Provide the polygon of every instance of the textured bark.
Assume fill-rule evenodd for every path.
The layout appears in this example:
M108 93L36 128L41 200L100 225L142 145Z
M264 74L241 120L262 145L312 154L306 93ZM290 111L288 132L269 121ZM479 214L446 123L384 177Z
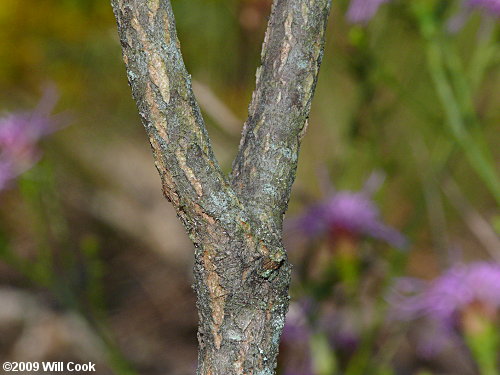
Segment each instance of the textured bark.
M262 50L261 64L256 73L256 86L249 109L249 117L245 124L238 154L233 165L232 186L244 204L248 207L253 219L261 225L263 235L280 233L283 216L286 210L297 165L300 141L307 127L307 120L323 53L325 29L330 8L331 0L283 0L274 2Z
M251 374L274 375L279 343L289 299L290 268L281 239L282 220L288 201L296 169L300 140L304 132L324 47L324 36L331 0L275 0L262 52L262 65L257 72L257 82L231 179L224 176L214 156L208 135L191 87L191 81L183 63L170 0L112 0L130 86L153 150L156 167L161 177L164 195L171 201L195 246L195 286L200 321L198 334L199 346L198 374L209 375Z

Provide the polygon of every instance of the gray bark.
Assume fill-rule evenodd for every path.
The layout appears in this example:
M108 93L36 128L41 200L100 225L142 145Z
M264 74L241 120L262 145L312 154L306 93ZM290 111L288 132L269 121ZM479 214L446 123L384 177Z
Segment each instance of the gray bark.
M170 0L112 0L130 86L152 147L156 166L161 177L164 195L173 204L195 247L195 286L199 316L199 355L198 374L209 375L251 374L274 375L279 343L289 299L290 268L282 242L282 224L296 170L300 141L305 129L323 51L325 31L331 0L275 0L273 6L263 47L261 65L258 69L256 85L231 178L224 176L214 155L200 111L192 91L190 77L183 64Z

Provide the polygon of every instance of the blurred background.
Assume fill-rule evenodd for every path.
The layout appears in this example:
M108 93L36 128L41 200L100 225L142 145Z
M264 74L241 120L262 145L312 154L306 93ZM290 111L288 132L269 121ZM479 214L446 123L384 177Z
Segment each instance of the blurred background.
M497 0L335 0L328 29L325 53L285 225L284 237L294 269L291 306L283 338L278 373L288 375L425 374L499 374L500 249L499 110L500 50L498 46L500 5ZM146 137L128 87L113 15L108 0L1 0L0 7L0 361L95 361L100 374L194 374L197 354L195 294L191 288L192 245L163 195ZM174 0L173 4L182 51L220 164L229 174L252 91L271 0Z

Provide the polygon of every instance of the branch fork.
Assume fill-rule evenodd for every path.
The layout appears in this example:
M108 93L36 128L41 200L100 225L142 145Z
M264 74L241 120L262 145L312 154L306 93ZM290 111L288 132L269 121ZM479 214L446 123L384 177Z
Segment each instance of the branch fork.
M208 134L191 87L191 79L183 63L170 0L112 0L129 83L152 148L156 166L161 178L164 196L172 203L195 246L195 286L200 321L198 334L199 346L198 374L208 375L253 374L274 375L279 343L289 299L290 268L282 242L282 222L295 176L300 142L305 130L323 53L325 30L332 0L274 0L262 50L261 65L257 70L256 86L249 109L249 115L243 129L239 150L230 177L224 175L214 155Z

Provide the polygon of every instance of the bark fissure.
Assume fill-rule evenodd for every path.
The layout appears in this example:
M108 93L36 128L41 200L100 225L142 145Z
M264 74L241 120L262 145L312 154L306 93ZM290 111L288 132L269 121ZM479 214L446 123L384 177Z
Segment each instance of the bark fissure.
M290 268L281 239L282 218L286 208L295 174L301 137L304 132L321 60L326 25L331 0L275 0L273 6L263 47L261 65L257 71L257 81L231 178L224 176L216 159L198 106L192 91L190 77L183 63L170 0L112 0L130 86L151 145L165 196L173 204L195 247L195 286L199 316L199 357L198 374L249 374L274 375L279 343L289 299Z

